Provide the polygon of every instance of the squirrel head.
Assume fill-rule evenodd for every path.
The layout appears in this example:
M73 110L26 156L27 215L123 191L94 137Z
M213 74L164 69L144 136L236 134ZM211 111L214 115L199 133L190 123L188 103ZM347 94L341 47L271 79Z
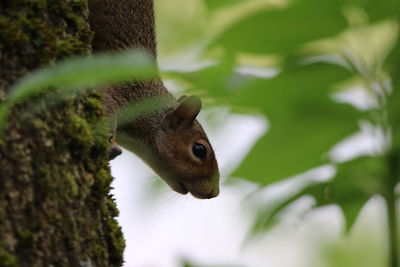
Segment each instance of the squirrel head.
M183 96L178 99L178 104L176 108L166 115L162 122L158 133L155 138L156 146L159 157L157 162L153 168L164 180L172 189L179 193L185 194L189 192L196 198L207 199L218 196L219 192L219 175L218 166L213 149L202 127L196 118L201 108L201 101L199 97L195 96Z
M117 141L123 146L131 150L139 156L175 191L182 194L187 194L189 191L194 197L202 199L208 199L218 196L219 192L219 173L218 166L213 149L202 127L196 118L201 108L201 101L199 97L195 96L184 96L179 98L176 107L172 109L168 112L158 121L159 125L152 130L149 134L144 137L132 139L135 134L135 130L131 129L126 129L117 135Z

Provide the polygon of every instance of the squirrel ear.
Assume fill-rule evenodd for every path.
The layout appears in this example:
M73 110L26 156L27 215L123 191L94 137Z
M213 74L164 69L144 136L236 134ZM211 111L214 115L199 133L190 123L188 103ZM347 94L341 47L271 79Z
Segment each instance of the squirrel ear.
M189 125L193 122L200 111L201 107L201 101L198 96L192 95L194 96L187 97L183 100L175 110L164 119L163 126L172 129L177 129L181 127Z

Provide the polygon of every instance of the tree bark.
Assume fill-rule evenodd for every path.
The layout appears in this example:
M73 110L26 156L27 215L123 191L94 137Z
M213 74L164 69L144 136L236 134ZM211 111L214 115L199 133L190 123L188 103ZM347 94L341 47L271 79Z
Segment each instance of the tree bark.
M107 156L107 132L100 133L93 128L102 120L104 114L101 98L95 93L78 97L70 97L64 101L49 105L55 97L54 93L44 93L35 96L24 103L13 107L8 118L5 134L0 137L0 266L121 266L124 243L120 228L115 219L118 212L109 191L112 178L109 171ZM5 99L10 87L15 81L36 68L53 63L57 60L74 55L86 55L90 54L92 34L87 23L87 0L0 0L0 101Z

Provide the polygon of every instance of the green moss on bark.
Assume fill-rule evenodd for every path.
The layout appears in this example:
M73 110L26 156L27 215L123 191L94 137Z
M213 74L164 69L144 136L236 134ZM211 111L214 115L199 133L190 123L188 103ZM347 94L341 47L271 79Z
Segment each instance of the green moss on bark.
M17 266L17 264L14 256L7 252L1 249L0 250L0 266L5 267L12 267Z
M40 104L34 104L32 99L14 108L10 114L5 135L0 138L0 266L121 266L124 243L120 228L115 219L119 213L109 192L112 179L110 175L107 158L108 134L104 126L102 102L98 94L93 93L85 96L51 105L45 105L55 98L50 94L35 97L40 100ZM86 55L90 53L90 42L92 34L86 22L87 5L85 1L68 1L24 0L0 1L0 99L5 97L11 84L31 70L41 66L72 55Z

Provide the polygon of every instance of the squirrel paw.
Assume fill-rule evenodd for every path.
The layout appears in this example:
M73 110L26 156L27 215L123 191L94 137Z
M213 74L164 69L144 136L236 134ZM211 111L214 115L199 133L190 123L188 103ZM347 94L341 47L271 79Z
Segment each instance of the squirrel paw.
M117 143L113 142L110 147L108 152L109 158L109 160L113 160L114 159L121 154L122 154L122 150L121 149L118 145Z

